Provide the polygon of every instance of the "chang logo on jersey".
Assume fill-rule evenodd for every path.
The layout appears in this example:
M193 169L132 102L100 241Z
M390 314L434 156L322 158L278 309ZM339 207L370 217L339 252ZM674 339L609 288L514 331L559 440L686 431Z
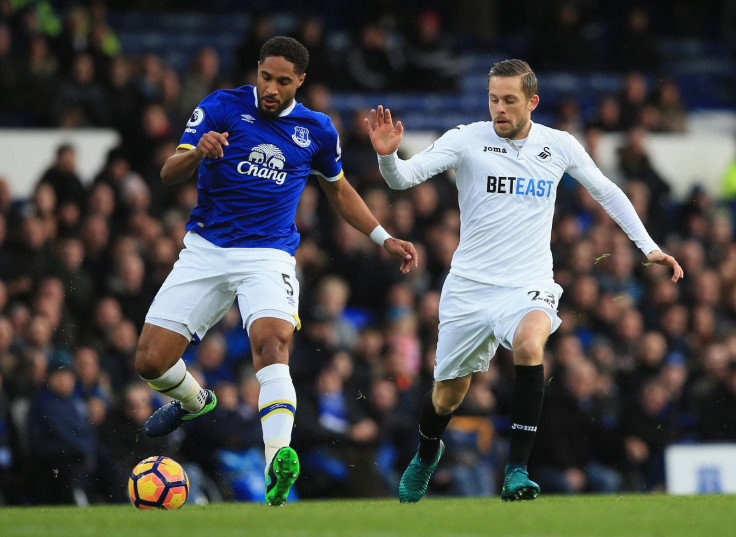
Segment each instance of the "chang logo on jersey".
M507 194L536 197L542 197L549 198L553 191L554 181L548 180L536 180L532 178L495 176L487 176L487 192L497 194Z
M241 161L237 166L238 173L245 175L273 180L277 184L283 184L287 176L286 172L281 171L285 164L285 158L282 151L276 146L272 144L261 144L252 148L247 161Z

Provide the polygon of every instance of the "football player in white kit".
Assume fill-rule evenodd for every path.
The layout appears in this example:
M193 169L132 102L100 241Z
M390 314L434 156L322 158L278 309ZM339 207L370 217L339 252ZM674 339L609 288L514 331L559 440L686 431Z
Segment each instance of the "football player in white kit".
M448 169L455 169L461 221L460 240L443 287L439 308L439 329L433 390L424 397L419 425L420 441L418 452L400 479L399 494L400 502L417 502L425 494L430 478L445 449L440 437L468 390L473 372L487 370L499 344L511 350L516 373L510 408L510 446L501 496L504 501L533 500L540 492L539 486L529 479L526 466L537 427L544 394L543 351L548 336L560 326L557 309L562 290L554 281L550 242L557 186L565 171L582 184L635 243L650 262L673 267L672 282L684 277L682 269L673 257L662 252L649 235L624 192L602 174L579 142L571 134L531 122L531 113L539 103L537 79L527 62L519 60L505 60L494 65L489 74L488 91L491 120L455 127L422 152L405 161L396 156L404 132L401 122L393 123L390 110L378 106L365 121L384 179L392 189L408 189Z
M253 362L260 388L259 407L266 455L265 498L270 505L283 505L300 470L297 454L289 447L297 400L288 365L288 350L294 329L298 327L299 283L296 278L294 253L300 241L294 220L298 201L310 176L316 176L330 203L347 222L367 235L401 261L400 269L404 274L417 264L416 251L411 243L390 237L343 175L338 133L327 115L309 110L295 100L296 89L303 84L310 54L296 39L278 36L266 42L260 50L256 85L217 91L206 97L192 113L175 154L169 157L160 173L165 185L186 181L198 170L198 202L186 225L185 247L151 305L139 341L135 362L136 371L153 389L175 399L154 412L142 430L147 437L159 437L212 410L216 404L215 392L201 387L180 358L190 341L198 341L230 309L236 297L251 343Z

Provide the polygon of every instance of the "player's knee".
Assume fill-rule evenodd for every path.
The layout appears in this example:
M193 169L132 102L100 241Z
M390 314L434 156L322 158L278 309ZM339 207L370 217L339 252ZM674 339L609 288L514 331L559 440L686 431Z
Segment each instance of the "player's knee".
M263 367L270 365L280 363L288 363L288 341L278 336L271 336L261 340L258 346L254 349L256 357L257 355Z
M438 393L433 399L433 403L435 408L435 412L439 415L445 415L453 412L458 408L462 401L462 398L458 398L455 394L447 393Z
M155 346L148 344L144 341L140 341L136 352L134 368L137 374L142 378L150 380L161 377L166 371L162 357L159 352L156 351Z
M541 364L542 362L544 351L544 345L532 339L527 339L514 343L514 365L526 365L528 366Z

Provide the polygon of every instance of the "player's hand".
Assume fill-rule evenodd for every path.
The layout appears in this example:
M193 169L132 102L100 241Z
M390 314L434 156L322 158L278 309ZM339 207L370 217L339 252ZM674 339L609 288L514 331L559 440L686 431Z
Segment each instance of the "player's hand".
M227 139L229 135L229 132L221 133L210 131L203 135L197 145L196 149L204 159L205 158L215 159L224 157L224 152L223 148L229 145Z
M417 253L413 244L410 242L394 238L389 238L385 240L383 245L387 252L394 257L401 259L402 261L400 269L403 274L407 274L411 269L413 267L417 268L418 262Z
M403 129L402 121L398 121L394 127L389 108L384 110L383 105L379 105L377 109L371 109L370 114L370 118L364 118L364 123L369 134L372 145L377 154L382 155L389 155L397 151L402 139Z
M675 282L684 277L684 271L674 257L666 254L659 250L654 250L649 253L647 257L650 262L665 266L669 266L673 268L673 275L671 279L674 283Z

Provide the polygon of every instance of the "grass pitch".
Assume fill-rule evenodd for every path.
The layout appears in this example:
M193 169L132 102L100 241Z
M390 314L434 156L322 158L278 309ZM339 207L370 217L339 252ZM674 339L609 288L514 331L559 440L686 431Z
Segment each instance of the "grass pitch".
M736 535L736 495L675 496L659 495L621 495L617 496L543 496L532 502L504 503L498 498L466 499L425 499L417 504L403 505L396 500L302 501L275 508L259 504L229 503L200 506L187 504L180 511L138 511L130 505L79 507L0 507L0 536L5 537L52 537L56 536L131 537L165 536L244 537L481 537L715 537Z

